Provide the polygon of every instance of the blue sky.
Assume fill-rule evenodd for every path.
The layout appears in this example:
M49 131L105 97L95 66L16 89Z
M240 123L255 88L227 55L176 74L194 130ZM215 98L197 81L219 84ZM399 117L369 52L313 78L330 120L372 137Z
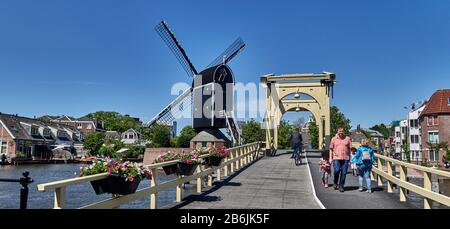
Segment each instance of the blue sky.
M198 69L204 68L237 37L241 36L247 44L246 49L230 63L237 80L244 83L258 82L261 75L269 73L318 73L324 71L335 72L338 80L332 104L338 106L352 121L353 127L359 123L367 127L381 122L388 123L393 120L405 117L404 106L412 102L428 98L436 89L450 88L450 2L438 0L420 1L405 0L389 1L258 1L254 0L194 1L94 0L90 1L60 0L1 0L0 5L0 82L1 89L0 111L28 116L55 115L65 114L77 117L98 110L111 110L148 120L174 98L170 93L171 86L177 82L191 82L153 28L162 19L166 19ZM297 113L287 115L287 119L296 119Z

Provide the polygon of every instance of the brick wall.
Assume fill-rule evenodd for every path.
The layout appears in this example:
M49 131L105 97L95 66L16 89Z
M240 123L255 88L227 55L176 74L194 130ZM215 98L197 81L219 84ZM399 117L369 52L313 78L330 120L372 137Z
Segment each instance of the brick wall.
M158 156L163 154L169 151L177 153L185 152L189 152L192 150L189 148L146 148L144 155L143 163L146 164L151 164L155 158L159 157Z
M15 152L16 146L15 141L5 128L0 123L0 139L7 142L7 156L10 157L15 157Z
M422 118L421 119L421 128L422 132L421 136L422 144L422 155L424 159L429 160L429 145L426 143L429 141L428 136L428 132L431 131L439 131L439 141L442 142L446 141L450 143L450 114L444 114L438 116L439 121L439 125L435 126L428 126L427 123L427 118L426 116ZM443 150L439 151L439 156L438 161L441 166L442 164L442 157L447 153Z

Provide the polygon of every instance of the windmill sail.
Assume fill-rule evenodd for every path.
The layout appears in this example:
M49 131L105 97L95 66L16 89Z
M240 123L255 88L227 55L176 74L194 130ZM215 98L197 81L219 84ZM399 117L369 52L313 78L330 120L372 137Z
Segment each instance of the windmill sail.
M188 57L185 51L180 44L173 33L170 29L168 25L165 21L161 21L155 28L155 29L162 39L170 49L184 69L189 76L192 77L193 75L197 75L198 73L194 66Z
M232 112L224 112L226 118L227 124L227 128L230 133L230 137L231 136L233 141L233 145L240 145L241 143L241 130L240 130L236 120L232 114Z
M190 109L192 104L192 88L190 88L186 90L181 94L154 117L148 122L147 123L146 127L151 127L157 124L171 125L173 121L180 117L181 116L183 112Z
M244 41L240 37L234 41L229 47L212 62L205 68L208 68L219 65L220 64L226 64L234 58L238 53L244 49L245 45Z

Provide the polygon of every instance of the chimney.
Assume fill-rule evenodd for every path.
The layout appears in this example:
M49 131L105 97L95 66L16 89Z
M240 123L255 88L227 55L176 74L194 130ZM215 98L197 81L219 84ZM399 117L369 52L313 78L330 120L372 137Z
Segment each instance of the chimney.
M360 124L358 124L357 127L357 132L360 133L361 131Z

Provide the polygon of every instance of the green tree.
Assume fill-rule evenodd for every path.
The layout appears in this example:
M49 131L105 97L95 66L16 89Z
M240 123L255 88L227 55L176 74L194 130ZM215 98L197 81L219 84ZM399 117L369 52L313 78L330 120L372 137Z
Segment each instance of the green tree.
M341 112L339 110L336 106L332 106L330 109L331 123L331 136L329 137L333 137L336 134L339 127L343 127L346 134L347 135L351 134L350 133L351 126L350 125L350 120ZM310 141L313 148L317 148L318 147L315 147L316 142L318 146L318 135L319 137L318 127L315 123L313 124L310 123L308 129L309 127L309 131Z
M152 134L151 146L154 147L170 147L171 132L170 128L164 125L158 124L152 127L153 136Z
M263 129L261 128L261 124L256 121L253 119L241 126L242 134L242 136L241 136L244 143L250 143L259 141L263 141L265 137L265 133Z
M378 131L379 132L386 138L388 138L389 137L391 133L391 129L387 128L384 124L379 124L381 125L376 125L370 128L372 130Z
M278 125L278 147L281 149L285 149L290 147L290 138L292 134L293 130L293 126L287 121L283 120L280 123L279 127Z
M195 137L197 134L193 127L189 125L187 126L186 126L181 130L179 135L176 139L176 146L182 148L186 148L190 147L190 143L191 139Z
M405 133L404 136L404 140L402 142L402 152L405 156L407 161L410 162L410 150L409 152L407 133Z
M318 127L315 122L310 122L308 125L308 131L310 138L309 140L312 148L314 149L318 149L319 147L319 143L318 138L319 132Z
M95 155L99 153L99 151L103 144L104 143L105 135L99 132L93 132L95 133L88 134L85 139L84 142L84 149L88 150L91 155Z
M341 112L339 110L336 106L332 106L330 110L331 120L331 136L333 136L337 133L337 129L340 127L343 127L346 134L347 135L351 134L350 133L351 126L350 125L350 121L349 119L345 117L345 115Z
M131 128L135 128L138 126L135 120L128 116L121 115L121 114L117 112L107 111L96 111L98 112L90 113L87 116L87 117L95 120L99 123L103 123L104 124L103 128L109 131L114 131L123 132Z
M117 153L120 149L125 148L125 147L124 143L121 140L109 138L110 137L105 137L103 143L98 152L99 154L104 156L108 156L112 158L122 158L122 155Z

